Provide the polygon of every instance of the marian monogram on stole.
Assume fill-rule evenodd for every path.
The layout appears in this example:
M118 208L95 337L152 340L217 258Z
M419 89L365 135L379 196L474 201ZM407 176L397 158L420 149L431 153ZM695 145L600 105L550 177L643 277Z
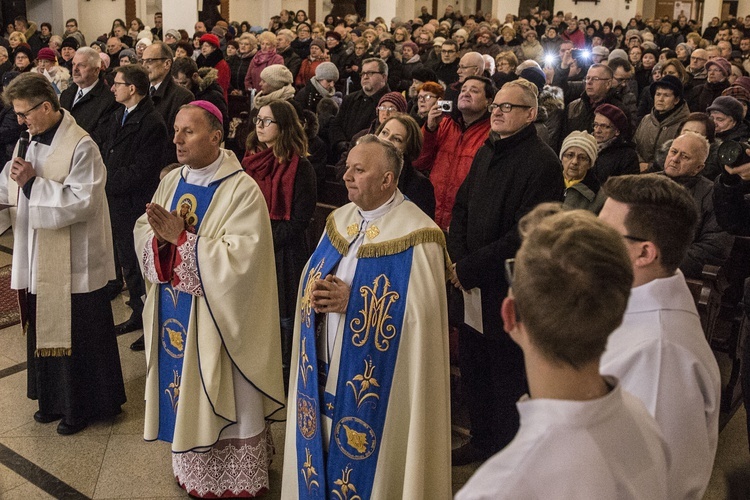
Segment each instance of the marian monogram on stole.
M362 318L355 318L351 320L350 327L355 334L352 338L353 344L358 347L364 346L372 333L374 337L375 346L380 352L385 352L389 349L390 341L397 333L397 327L393 324L386 324L391 318L389 311L391 307L400 297L398 292L389 290L391 285L390 280L383 273L375 278L372 287L364 286L360 287L360 293L364 300L364 307L359 312Z

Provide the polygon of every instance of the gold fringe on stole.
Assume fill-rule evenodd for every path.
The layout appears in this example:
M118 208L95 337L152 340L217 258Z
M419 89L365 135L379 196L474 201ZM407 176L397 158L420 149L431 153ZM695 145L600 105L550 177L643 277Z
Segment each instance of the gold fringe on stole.
M402 252L414 246L426 243L437 243L444 249L446 245L444 233L439 228L421 228L402 237L380 243L364 244L360 247L357 253L357 258L374 258L397 254Z
M35 357L55 357L72 356L72 348L42 348L35 350Z
M333 214L335 213L333 212L327 216L326 227L326 232L333 247L342 255L346 255L349 248L350 242L345 239L337 230Z

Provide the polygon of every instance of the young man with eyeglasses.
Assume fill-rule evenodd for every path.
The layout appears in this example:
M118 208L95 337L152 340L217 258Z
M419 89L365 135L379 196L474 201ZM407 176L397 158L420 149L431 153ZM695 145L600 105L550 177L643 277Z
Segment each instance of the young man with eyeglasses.
M159 182L159 174L165 163L164 158L169 147L167 130L163 118L155 109L152 101L148 96L149 84L148 73L141 65L126 65L117 69L111 89L116 101L122 105L114 115L107 141L102 149L102 156L107 169L107 181L106 192L111 214L115 249L129 293L129 303L132 313L128 319L115 327L116 334L120 335L142 329L143 296L146 292L139 264L140 258L135 252L133 230L136 221L143 213Z
M453 263L451 282L456 288L469 293L463 299L481 302L481 316L467 317L459 329L459 364L461 371L462 395L469 410L471 441L453 452L453 466L484 460L503 448L512 440L518 428L518 413L514 403L527 391L521 350L504 333L500 304L508 289L503 270L503 261L514 256L520 245L517 223L521 217L542 201L562 201L564 189L561 163L554 151L538 137L534 123L538 112L537 86L522 79L507 83L496 94L490 108L491 135L475 155L469 173L457 193L448 234L448 249Z
M669 449L672 461L668 477L668 498L698 499L702 497L710 478L717 446L721 380L716 360L706 340L692 295L678 266L684 259L693 238L698 216L694 199L686 189L664 175L651 174L612 177L603 186L607 199L599 217L622 235L632 264L634 277L629 301L621 326L609 337L606 350L601 360L600 373L617 377L625 390L638 397L656 420Z
M440 59L432 68L435 72L440 82L446 86L446 87L458 81L459 77L458 72L459 61L458 46L454 40L448 39L443 42L440 51Z
M97 145L67 110L61 109L54 89L43 75L25 72L4 89L3 100L12 106L20 124L25 124L31 137L26 154L19 154L19 144L12 161L6 164L0 176L0 204L9 205L14 234L14 245L11 289L18 290L28 349L28 397L38 401L39 409L33 416L38 423L50 423L60 420L56 431L64 436L82 431L90 422L115 417L126 400L111 307L106 287L108 280L115 275L109 210L105 196L106 170Z

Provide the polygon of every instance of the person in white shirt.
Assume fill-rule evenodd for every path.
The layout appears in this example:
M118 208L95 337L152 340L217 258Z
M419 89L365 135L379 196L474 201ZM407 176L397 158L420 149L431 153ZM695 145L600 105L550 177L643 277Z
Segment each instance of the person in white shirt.
M638 499L667 498L668 451L655 422L638 399L622 389L616 378L599 375L599 362L609 335L621 322L627 303L633 276L626 249L619 235L589 212L578 209L549 215L549 208L543 205L526 215L518 227L531 226L515 259L506 260L506 270L511 288L501 310L505 330L523 351L530 393L517 403L520 416L520 429L512 442L482 466L458 494L456 499L553 498L557 499L602 498Z
M694 200L687 190L666 177L653 174L611 177L603 187L608 197L599 217L618 231L625 241L633 268L634 276L630 298L622 325L610 336L601 364L601 373L619 378L624 389L639 397L656 420L669 447L673 461L669 476L669 498L701 499L710 479L717 445L720 402L720 374L717 363L705 338L692 296L678 267L692 241L698 215Z

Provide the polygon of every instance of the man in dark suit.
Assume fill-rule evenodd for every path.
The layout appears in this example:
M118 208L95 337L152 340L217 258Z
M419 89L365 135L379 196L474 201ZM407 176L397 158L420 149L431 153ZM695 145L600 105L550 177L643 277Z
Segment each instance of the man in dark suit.
M126 65L116 69L112 91L116 101L123 105L115 114L102 154L107 170L106 192L109 203L114 241L116 250L130 296L131 317L125 322L115 326L118 336L142 328L143 303L141 297L146 292L139 266L139 257L135 251L133 232L136 220L144 213L146 204L150 201L158 185L160 171L166 164L164 160L169 145L166 126L162 117L155 109L152 100L148 97L149 85L148 72L139 65Z
M99 78L101 66L101 60L98 53L90 47L82 47L77 50L73 59L72 84L60 95L60 103L63 108L71 112L78 125L90 134L100 149L106 140L111 118L116 109L120 106L115 100L111 92L104 81Z
M173 60L173 53L169 46L162 42L156 42L146 48L143 54L142 63L148 72L150 84L149 94L154 104L156 110L163 118L166 124L169 137L170 146L167 153L166 163L172 163L177 162L176 150L172 142L174 135L174 122L180 107L194 100L194 96L192 92L178 85L174 82L170 73Z

